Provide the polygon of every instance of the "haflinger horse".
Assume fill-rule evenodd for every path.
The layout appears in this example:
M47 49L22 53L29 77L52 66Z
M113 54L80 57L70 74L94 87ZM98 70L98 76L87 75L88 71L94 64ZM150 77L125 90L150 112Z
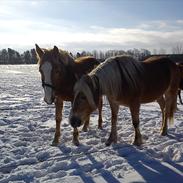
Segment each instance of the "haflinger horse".
M98 103L98 99L101 95L105 95L108 99L111 110L111 130L110 135L105 145L109 145L112 143L117 143L117 126L116 128L118 109L119 111L119 105L123 105L129 107L131 114L133 126L135 130L135 135L133 144L138 145L142 145L142 139L139 127L139 115L140 105L143 103L148 103L157 100L160 106L162 113L162 120L161 135L167 135L167 121L172 121L174 112L176 108L177 93L179 85L180 73L177 65L167 58L161 57L150 58L142 62L136 60L129 56L118 56L109 58L88 74L82 77L76 84L74 88L75 95L70 115L70 123L76 132L78 127L83 124L83 122L92 111L95 110Z
M41 74L42 84L44 91L45 96L44 97L44 101L48 104L55 103L56 112L55 110L56 127L54 139L52 145L56 145L59 143L59 139L61 134L60 132L60 128L62 117L63 101L73 101L74 97L73 87L77 80L84 74L86 74L96 67L99 63L95 58L91 57L81 57L75 60L73 58L67 51L59 50L55 45L53 49L48 50L46 49L41 49L36 43L36 51L38 56L39 70ZM99 115L98 124L98 128L102 128L102 118L101 114L102 108L102 98L100 98L98 102ZM87 131L90 116L88 115L85 119L84 124L83 131ZM75 145L78 145L77 139L72 138Z

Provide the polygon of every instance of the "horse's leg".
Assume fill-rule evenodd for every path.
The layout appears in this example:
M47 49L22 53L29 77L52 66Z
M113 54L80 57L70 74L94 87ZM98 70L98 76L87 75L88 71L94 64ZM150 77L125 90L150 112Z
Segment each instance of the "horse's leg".
M137 103L132 103L134 104L130 105L130 111L131 113L133 126L135 130L135 137L133 143L135 145L140 146L142 143L142 138L139 127L139 115L140 105L137 101Z
M99 111L98 125L98 129L102 129L102 112L103 100L101 96L99 99L98 111Z
M161 130L162 130L165 116L165 100L163 96L161 96L161 97L157 99L157 103L159 104L162 114L162 119Z
M167 121L169 120L170 123L173 122L174 113L177 108L177 97L180 84L180 73L176 66L173 69L172 67L171 78L171 79L169 87L165 94L165 115L161 132L161 135L167 135L167 131L168 127Z
M99 110L98 126L99 129L102 129L102 104L103 106L102 96L99 100L98 110ZM82 131L87 132L89 125L90 117L89 115L87 120L86 120L82 129Z
M106 146L112 145L110 144L112 143L117 143L117 129L116 124L117 120L117 116L119 108L119 105L113 102L111 102L113 101L109 99L109 103L111 108L111 130L110 135L107 141L106 142Z
M166 93L165 94L165 114L163 123L161 131L161 135L165 136L166 135L167 135L168 124L167 123L169 119L169 122L173 122L173 116L175 111L177 107L177 93L176 88L175 90L171 90Z
M62 117L63 101L60 97L59 97L56 98L55 106L56 110L55 109L55 114L56 126L54 140L53 139L52 145L58 145L60 136L61 135L60 130L60 128Z
M87 132L88 130L90 118L90 114L84 124L83 129L82 127L82 131Z
M182 105L183 103L181 97L181 90L179 88L178 92L179 100Z
M164 116L164 120L163 120L161 129L160 134L164 136L167 135L167 127L168 129L167 122L168 116L169 110L168 112L171 101L171 99L170 98L165 96L165 107Z
M79 133L77 128L74 128L73 135L73 140L72 140L74 145L79 146L79 142L78 137L79 137Z

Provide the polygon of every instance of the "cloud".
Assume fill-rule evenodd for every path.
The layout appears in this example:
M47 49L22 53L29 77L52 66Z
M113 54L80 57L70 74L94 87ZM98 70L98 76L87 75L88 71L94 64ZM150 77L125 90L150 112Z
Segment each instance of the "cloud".
M182 25L183 25L183 20L177 20L176 23Z
M101 49L99 50L116 49L122 49L124 50L136 48L143 48L151 50L164 48L168 51L171 51L171 48L176 44L183 41L183 33L182 24L183 20L178 20L172 23L160 21L154 21L147 23L140 24L140 25L133 28L120 28L112 27L114 28L94 26L79 28L76 26L69 26L63 21L57 22L53 22L25 20L15 20L0 20L1 29L0 30L0 48L4 48L3 45L14 47L28 47L26 48L34 47L34 44L37 43L44 47L51 47L55 45L60 46L65 49L72 50L70 51L88 50Z

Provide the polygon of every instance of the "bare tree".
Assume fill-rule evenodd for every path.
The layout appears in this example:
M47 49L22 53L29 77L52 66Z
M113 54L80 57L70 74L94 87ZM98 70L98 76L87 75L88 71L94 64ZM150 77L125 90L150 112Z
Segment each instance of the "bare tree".
M181 43L177 43L172 49L172 53L175 54L183 54L183 44Z

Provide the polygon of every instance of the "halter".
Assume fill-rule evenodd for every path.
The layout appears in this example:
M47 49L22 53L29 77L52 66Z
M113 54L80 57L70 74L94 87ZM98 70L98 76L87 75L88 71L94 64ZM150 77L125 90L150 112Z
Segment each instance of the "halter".
M56 88L54 86L43 81L42 80L42 85L43 89L45 86L49 87L54 90Z

